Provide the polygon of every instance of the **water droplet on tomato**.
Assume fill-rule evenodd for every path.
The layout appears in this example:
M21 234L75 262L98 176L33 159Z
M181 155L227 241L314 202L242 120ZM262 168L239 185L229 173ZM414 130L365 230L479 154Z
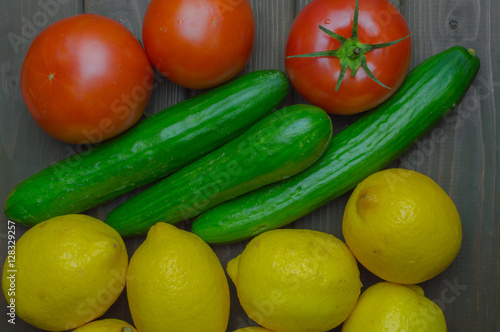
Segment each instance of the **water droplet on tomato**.
M331 20L329 19L325 19L324 22L324 24L330 24L331 22Z

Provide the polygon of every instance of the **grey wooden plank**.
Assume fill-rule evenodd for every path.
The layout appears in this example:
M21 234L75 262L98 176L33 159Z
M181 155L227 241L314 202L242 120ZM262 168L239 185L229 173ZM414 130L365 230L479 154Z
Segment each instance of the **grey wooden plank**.
M490 99L483 110L487 110L490 115L490 120L493 124L493 129L491 133L483 132L486 141L490 140L494 143L489 146L488 152L491 163L486 175L487 182L490 188L484 196L488 201L488 209L483 210L484 220L491 220L491 225L488 229L484 229L489 245L487 261L482 262L489 269L484 273L487 274L491 285L491 294L500 294L500 203L500 176L499 172L500 158L500 140L499 135L500 121L500 117L496 116L500 105L500 97L499 93L500 79L500 68L496 64L500 63L500 55L498 42L500 39L500 22L497 15L500 11L500 4L498 1L488 0L483 7L488 14L486 21L490 23L489 34L484 42L486 47L490 49L489 53L484 56L488 59L489 67L483 66L487 70L491 71L490 81L485 84L486 88L482 90L482 96L490 95ZM497 317L497 319L492 319L490 324L493 330L500 331L500 301L497 296L496 301L492 300L489 304L487 310L490 317Z
M495 132L497 125L494 109L493 81L491 75L491 36L489 1L423 1L415 2L409 11L414 13L414 63L418 63L430 56L451 46L458 45L474 48L481 60L481 69L476 80L460 105L433 132L440 131L439 140L432 140L432 133L426 136L424 143L412 149L400 159L400 166L416 170L431 177L448 192L456 204L461 216L464 232L462 249L454 263L444 273L425 283L426 294L442 306L450 330L461 330L467 325L467 330L484 331L498 330L498 320L490 317L499 317L498 298L487 294L499 294L498 229L498 210L492 200L486 197L498 197L498 184L487 179L495 179L498 159ZM467 307L475 309L468 316L463 310Z
M62 18L77 14L82 12L82 3L78 1L44 1L41 6L35 1L23 0L21 1L2 1L0 36L3 47L0 50L0 76L1 80L0 103L0 201L5 202L8 194L21 180L67 155L72 153L72 148L50 137L40 129L31 116L22 98L20 87L20 73L24 57L31 43L38 33L52 23ZM0 260L3 264L7 254L7 219L3 213L0 216ZM8 323L6 319L0 319L0 331L40 331L17 318L14 326ZM16 224L16 239L20 238L27 228ZM6 301L2 295L2 316L7 318Z
M254 13L256 24L256 38L254 51L246 71L250 71L269 68L274 69L285 70L284 63L284 50L288 33L290 27L294 16L294 7L292 1L271 0L267 1L252 0L251 3Z

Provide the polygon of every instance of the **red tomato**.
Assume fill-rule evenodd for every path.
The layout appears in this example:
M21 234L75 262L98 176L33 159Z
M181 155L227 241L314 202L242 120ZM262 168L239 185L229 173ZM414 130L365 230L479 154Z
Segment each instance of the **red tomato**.
M112 137L124 131L137 122L144 111L152 90L154 71L142 47L135 37L120 23L100 15L90 14L83 14L70 17L51 24L34 39L27 52L21 71L21 84L22 94L30 112L40 127L53 137L65 142L77 144L95 143Z
M285 63L287 73L294 87L301 96L312 104L322 108L328 112L338 114L354 114L374 108L395 93L405 78L409 67L411 56L411 40L407 38L391 46L372 50L366 53L366 64L376 78L390 89L382 86L369 77L363 68L359 68L355 76L351 77L351 72L348 68L337 92L335 90L341 69L340 60L335 57L320 57L286 58ZM286 47L286 57L290 56L337 49L342 46L340 42L320 29L319 25L346 38L350 38L353 30L353 19L357 0L334 1L330 0L313 0L301 10L292 25ZM376 44L390 42L403 38L410 34L406 21L399 11L388 0L359 0L358 34L360 44Z
M143 28L143 41L145 49L151 61L162 74L175 83L186 88L197 89L203 89L213 87L229 80L241 72L248 62L253 51L255 34L255 23L252 9L248 0L150 0L144 19Z

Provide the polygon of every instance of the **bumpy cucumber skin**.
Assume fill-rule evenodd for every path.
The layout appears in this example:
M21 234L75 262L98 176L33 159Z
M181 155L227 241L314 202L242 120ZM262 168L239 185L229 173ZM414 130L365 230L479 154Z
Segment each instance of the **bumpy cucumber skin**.
M268 116L253 126L245 133L218 149L182 169L125 202L109 213L105 222L113 227L123 236L139 235L146 233L151 226L158 222L176 223L196 216L216 205L266 185L291 177L313 164L327 148L332 136L332 125L329 116L322 109L308 105L296 105L287 107Z
M399 90L387 101L376 109L371 111L334 137L324 155L311 167L290 179L271 185L220 205L199 216L192 225L193 232L210 244L229 244L250 238L265 231L281 227L311 212L335 198L351 190L366 177L386 167L397 158L427 132L459 103L475 77L479 68L479 59L473 52L461 47L453 47L426 60L411 72Z
M263 70L246 74L222 86L206 92L168 108L146 119L125 133L86 152L66 158L33 175L22 182L11 192L4 206L5 213L9 219L29 227L55 216L82 212L165 176L192 162L236 137L280 106L289 90L289 83L285 74L277 70Z

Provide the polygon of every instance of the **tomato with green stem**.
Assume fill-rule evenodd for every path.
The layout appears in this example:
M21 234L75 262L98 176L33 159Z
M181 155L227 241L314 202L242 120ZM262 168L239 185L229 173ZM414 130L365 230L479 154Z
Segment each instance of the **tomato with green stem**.
M410 32L406 21L400 12L387 0L346 0L342 1L320 0L313 0L300 11L293 23L288 37L285 54L285 64L287 73L293 86L302 97L312 104L322 108L327 112L344 115L359 113L374 108L390 97L401 85L407 74L411 57L411 45Z

